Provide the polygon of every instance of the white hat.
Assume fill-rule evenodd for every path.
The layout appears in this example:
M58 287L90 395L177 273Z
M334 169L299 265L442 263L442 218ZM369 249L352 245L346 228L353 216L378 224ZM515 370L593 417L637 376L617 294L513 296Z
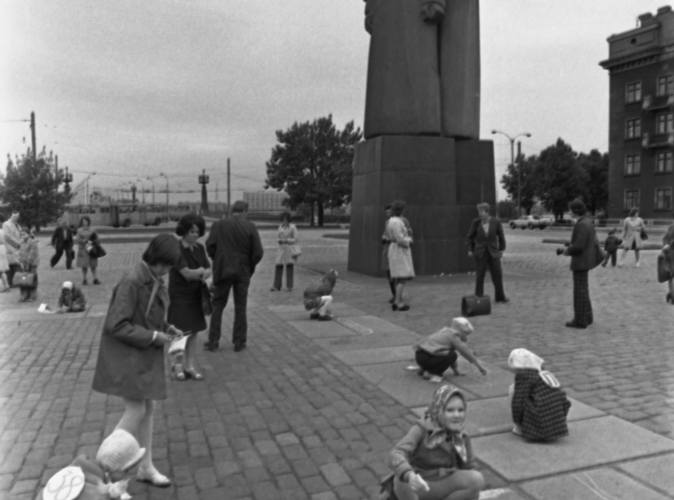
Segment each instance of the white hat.
M72 289L73 287L73 283L69 281L65 281L62 286L62 288Z
M540 371L543 364L544 360L533 353L522 348L512 350L508 359L508 366L512 369L517 369L528 368L535 369Z
M470 322L465 318L461 317L457 317L452 320L451 328L456 331L460 333L464 333L467 335L474 332L474 329Z
M123 471L135 465L141 460L145 453L145 449L140 447L137 441L131 434L126 431L121 429L117 429L104 440L100 447L96 456L97 461L107 472Z

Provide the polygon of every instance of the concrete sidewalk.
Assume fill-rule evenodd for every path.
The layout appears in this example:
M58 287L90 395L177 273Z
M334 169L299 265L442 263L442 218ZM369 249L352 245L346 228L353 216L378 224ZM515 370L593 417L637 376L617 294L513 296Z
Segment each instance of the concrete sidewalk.
M175 487L162 491L131 481L130 492L137 499L153 498L348 499L377 498L378 479L387 473L386 454L428 404L436 386L403 369L412 362L411 343L457 316L460 297L471 292L473 276L422 277L409 284L407 294L413 309L406 313L391 312L384 280L342 272L335 291L335 322L311 322L301 304L301 290L329 267L345 268L347 241L322 239L319 231L301 233L303 249L294 292L271 292L275 235L262 233L267 254L253 282L249 304L249 348L237 354L227 348L215 353L200 352L197 359L207 378L203 383L169 381L168 399L157 406L154 451L158 467L174 479ZM510 305L496 307L491 316L473 319L476 330L470 341L491 372L485 379L473 367L463 366L465 377L447 379L465 391L469 400L467 421L487 487L481 498L554 500L559 499L674 499L674 442L672 438L674 373L669 360L672 311L663 304L664 291L654 283L654 264L647 257L642 268L604 269L593 272L591 284L596 326L582 332L563 328L569 318L571 298L568 264L532 235L509 233L505 267ZM122 402L90 391L100 332L112 286L139 258L145 244L110 245L99 273L104 285L84 288L91 306L86 313L58 316L36 314L37 304L17 304L16 293L0 295L0 424L0 498L32 499L50 476L80 452L93 453L121 416ZM573 399L568 437L552 444L527 444L511 434L506 394L513 375L503 369L510 349L524 346L542 356ZM67 271L40 266L40 297L53 304L63 279L81 280L76 271ZM226 342L232 318L228 307L222 344ZM42 262L48 262L49 248L42 246Z

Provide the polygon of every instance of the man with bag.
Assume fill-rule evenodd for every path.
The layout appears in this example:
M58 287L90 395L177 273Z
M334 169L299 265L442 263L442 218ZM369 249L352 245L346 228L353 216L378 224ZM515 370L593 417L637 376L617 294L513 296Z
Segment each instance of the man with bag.
M589 291L589 284L588 277L589 271L598 266L603 260L603 254L597 242L594 224L586 215L586 206L581 200L575 199L569 205L569 209L572 213L572 217L575 221L571 239L571 244L564 249L563 255L571 256L570 268L573 274L574 319L566 323L565 327L580 329L584 329L593 323L593 314Z
M72 269L72 263L74 255L73 246L73 235L72 231L68 226L66 220L63 218L59 220L59 224L55 229L51 239L51 245L55 248L55 252L50 261L50 267L53 268L59 261L64 252L65 253L66 261L66 267L68 270Z

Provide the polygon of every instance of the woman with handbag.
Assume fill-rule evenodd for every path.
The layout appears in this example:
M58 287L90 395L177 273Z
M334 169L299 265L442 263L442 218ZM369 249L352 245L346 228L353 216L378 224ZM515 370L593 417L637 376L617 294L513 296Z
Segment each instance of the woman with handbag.
M410 280L415 276L411 250L412 239L403 219L403 215L405 208L405 203L401 201L394 201L391 206L391 210L392 214L387 224L385 237L390 241L388 257L391 276L395 283L396 291L395 301L392 305L393 311L406 311L410 309L410 305L403 303L403 294L406 282Z
M636 262L635 266L640 268L640 250L642 246L642 240L647 239L644 222L639 216L638 218L639 208L633 207L630 211L628 217L624 220L622 236L623 244L623 251L617 267L622 267L626 256L630 249L634 250Z
M293 281L294 267L300 254L299 246L297 244L298 234L296 226L291 223L291 213L285 212L281 216L282 222L278 229L277 239L279 246L276 257L274 282L271 291L280 291L282 287L282 278L284 265L286 268L286 282L288 291L292 291L294 282Z
M21 229L21 241L19 249L19 263L22 269L22 273L17 273L14 278L14 284L20 286L20 302L35 301L37 297L37 289L38 283L37 268L39 264L39 253L37 240L35 240L33 232L29 225ZM30 283L24 285L20 284L23 279Z
M164 346L183 335L182 331L164 320L169 300L163 277L178 263L181 257L179 243L174 236L164 233L157 236L152 240L143 254L142 259L129 273L124 275L113 290L102 332L98 357L93 380L93 391L122 398L125 406L125 411L115 429L121 429L133 435L146 451L140 463L136 479L158 487L167 487L171 485L170 479L158 472L153 463L152 446L154 401L166 399L165 362Z
M78 248L77 255L76 266L82 269L83 280L82 284L87 286L87 269L91 269L91 272L94 279L93 284L97 285L101 283L98 279L96 270L98 262L97 256L90 255L90 250L95 248L94 242L98 241L98 235L91 227L91 219L87 216L83 216L80 220L79 227L75 237Z
M206 329L207 325L202 300L210 301L210 293L203 282L212 275L211 266L205 248L198 240L205 235L205 222L202 217L194 213L189 213L180 218L176 230L176 234L181 237L180 244L180 259L177 265L172 268L169 275L169 293L170 303L168 313L168 322L183 331L192 333L187 338L184 353L175 355L172 367L172 376L178 380L183 381L189 378L199 381L204 379L203 375L195 368L196 349L198 332Z

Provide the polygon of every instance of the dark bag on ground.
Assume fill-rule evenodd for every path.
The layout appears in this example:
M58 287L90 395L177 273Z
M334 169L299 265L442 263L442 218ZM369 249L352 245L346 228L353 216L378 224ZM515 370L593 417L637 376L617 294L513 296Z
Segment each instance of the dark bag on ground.
M640 236L641 240L647 240L649 237L644 227L642 225L640 232Z
M202 282L201 285L201 292L202 310L205 316L210 316L212 313L212 308L211 293L207 285Z
M21 271L14 274L12 288L26 288L31 289L35 288L35 273Z
M487 295L480 297L472 296L463 296L461 306L462 315L465 317L469 317L483 315L489 315L491 312L491 304L490 297Z
M657 259L657 279L659 283L668 282L671 278L671 267L667 256L660 254Z

